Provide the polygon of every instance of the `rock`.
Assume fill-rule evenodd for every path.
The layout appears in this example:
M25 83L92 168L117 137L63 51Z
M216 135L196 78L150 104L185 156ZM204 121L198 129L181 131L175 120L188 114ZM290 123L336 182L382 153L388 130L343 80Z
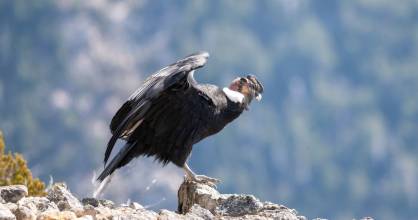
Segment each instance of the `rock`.
M248 214L255 214L263 208L263 203L262 203L252 195L231 195L225 200L220 202L219 206L217 207L216 212L217 213L221 215L234 216L240 216Z
M73 211L77 211L83 209L83 207L79 200L71 194L67 187L64 183L57 183L52 186L47 192L47 198L53 202L57 205L60 211L68 210Z
M86 215L78 218L75 219L78 220L94 220L94 217L90 215Z
M199 218L201 218L205 220L210 220L214 218L214 216L209 210L205 209L200 206L196 204L194 204L186 215L186 217L194 219Z
M0 220L15 220L16 218L14 214L7 208L8 207L0 203Z
M102 206L95 208L94 210L96 211L95 218L99 220L102 219L108 219L113 218L111 217L117 214L116 211L111 212L113 211L111 209L106 207L100 207Z
M115 205L113 204L115 203L110 200L102 199L100 200L99 201L99 202L102 206L110 208L114 208Z
M157 220L158 214L152 211L147 210L143 209L142 210L138 209L133 209L129 207L119 207L116 209L118 212L113 214L114 218L119 219L136 219L153 220Z
M26 198L22 198L17 204L18 206L17 210L24 208L27 208L33 212L36 213L44 212L48 210L58 210L58 208L56 204L51 202L46 198L42 197L24 197Z
M190 181L184 181L181 185L178 192L178 212L183 214L187 213L194 204L197 204L202 207L214 213L217 206L218 206L219 202L226 198L213 188L207 185L194 182Z
M82 212L81 213L77 213L77 216L91 215L94 216L98 213L98 211L94 209L96 208L91 205L85 205Z
M95 198L83 198L82 201L81 201L84 206L86 205L90 205L94 207L98 207L100 204L99 200Z
M141 213L141 218L148 220L150 220L157 219L158 215L156 212L148 210L142 210Z
M21 220L36 219L36 216L43 212L48 211L58 211L58 208L55 203L50 202L47 198L41 197L25 197L20 200L17 204L17 209L13 212L18 220Z
M16 203L17 202L22 198L28 195L28 190L26 186L22 185L11 185L9 186L1 186L0 189L0 195L2 199L6 202Z
M284 206L275 204L270 202L260 202L258 199L251 195L239 194L221 194L216 190L209 186L191 181L184 181L179 189L178 196L179 202L178 211L188 217L193 217L201 219L270 219L293 220L300 220L307 219L303 216L297 216L297 212ZM209 213L204 211L204 210L209 211Z
M37 220L72 220L77 218L76 214L74 212L68 211L49 210L48 211L42 212L42 213L38 215Z
M35 220L36 218L36 213L35 211L30 209L26 207L19 207L13 214L15 215L17 220Z
M155 220L157 220L158 214L152 211L146 210L136 210L129 207L119 207L115 209L111 209L103 206L99 206L99 207L94 209L98 212L94 215L92 215L94 219L128 219L126 220L134 219Z
M144 209L144 207L138 203L134 202L133 202L129 204L129 207L136 210L139 209Z
M305 218L306 219L304 216L296 216L291 209L280 209L278 210L266 210L260 211L260 212L253 215L249 215L247 219L271 219L290 220L300 220Z
M22 220L42 220L65 219L92 220L123 219L168 220L176 219L193 220L208 220L212 219L233 220L243 219L248 220L265 220L269 219L292 220L308 220L303 216L297 216L297 211L284 206L268 202L262 202L252 195L238 194L221 194L216 189L211 186L191 181L184 181L180 187L178 193L179 204L178 209L179 213L163 209L158 213L145 209L140 203L132 202L116 207L112 201L108 200L101 200L93 198L84 198L81 202L73 196L64 184L55 184L48 191L47 197L25 197L25 188L18 186L2 187L0 191L4 193L0 198L5 204L0 203L0 220L7 220L11 219ZM369 217L365 217L361 220L374 220ZM18 201L16 202L5 202L8 201Z
M13 213L17 210L18 207L17 204L13 203L7 203L2 205L6 206L5 207Z
M169 211L164 209L161 209L159 213L158 220L172 220L185 219L187 218L183 215L178 214L174 212ZM199 219L198 217L197 219Z
M92 207L97 207L102 206L110 208L114 208L114 204L111 200L107 200L103 199L101 200L94 198L83 198L82 201L81 201L84 206L89 205L94 206Z

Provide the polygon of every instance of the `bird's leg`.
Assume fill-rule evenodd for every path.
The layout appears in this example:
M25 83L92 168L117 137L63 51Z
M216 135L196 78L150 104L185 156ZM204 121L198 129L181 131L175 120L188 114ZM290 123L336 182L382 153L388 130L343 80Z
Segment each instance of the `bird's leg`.
M186 162L183 166L183 168L186 174L186 180L191 180L200 183L206 184L212 186L216 186L216 184L220 182L220 180L203 175L197 175L191 170L187 164Z

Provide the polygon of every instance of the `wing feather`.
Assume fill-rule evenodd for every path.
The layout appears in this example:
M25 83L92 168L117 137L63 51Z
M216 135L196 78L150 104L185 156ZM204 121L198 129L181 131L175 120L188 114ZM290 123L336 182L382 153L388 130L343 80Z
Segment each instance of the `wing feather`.
M172 64L164 68L147 78L141 87L135 91L118 111L112 119L110 126L112 132L112 136L108 143L104 159L104 164L106 164L112 151L117 139L122 138L124 134L130 133L133 126L136 126L138 121L142 120L156 100L172 87L187 88L194 85L195 83L192 72L196 69L203 67L206 63L209 56L208 52L200 52L187 56L187 57Z

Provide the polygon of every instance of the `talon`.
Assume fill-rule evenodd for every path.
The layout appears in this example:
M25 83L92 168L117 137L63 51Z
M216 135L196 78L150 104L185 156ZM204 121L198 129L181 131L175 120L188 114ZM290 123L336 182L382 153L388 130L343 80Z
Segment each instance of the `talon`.
M185 169L186 173L185 179L186 181L188 180L193 181L199 183L205 184L211 187L216 188L216 184L220 182L220 180L215 178L213 178L203 175L196 175L186 164L182 167Z
M219 183L220 181L219 179L213 178L203 175L198 175L197 174L196 179L203 181L214 183Z
M185 175L185 180L188 181L193 181L199 183L205 184L210 186L216 188L216 184L220 182L220 180L215 178L208 177L204 175L199 175L191 176Z
M196 175L192 177L194 181L200 183L208 185L212 187L216 188L216 184L220 182L221 181L215 178L208 177L204 175Z

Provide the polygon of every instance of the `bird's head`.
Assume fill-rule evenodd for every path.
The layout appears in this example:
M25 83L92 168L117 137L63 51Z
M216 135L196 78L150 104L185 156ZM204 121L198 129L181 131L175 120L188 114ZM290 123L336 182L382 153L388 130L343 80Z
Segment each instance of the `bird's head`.
M258 101L260 101L262 97L261 93L262 94L264 89L262 85L257 79L254 75L248 75L245 77L239 77L233 80L229 86L227 90L224 90L230 100L236 102L244 103L248 105L254 98Z

